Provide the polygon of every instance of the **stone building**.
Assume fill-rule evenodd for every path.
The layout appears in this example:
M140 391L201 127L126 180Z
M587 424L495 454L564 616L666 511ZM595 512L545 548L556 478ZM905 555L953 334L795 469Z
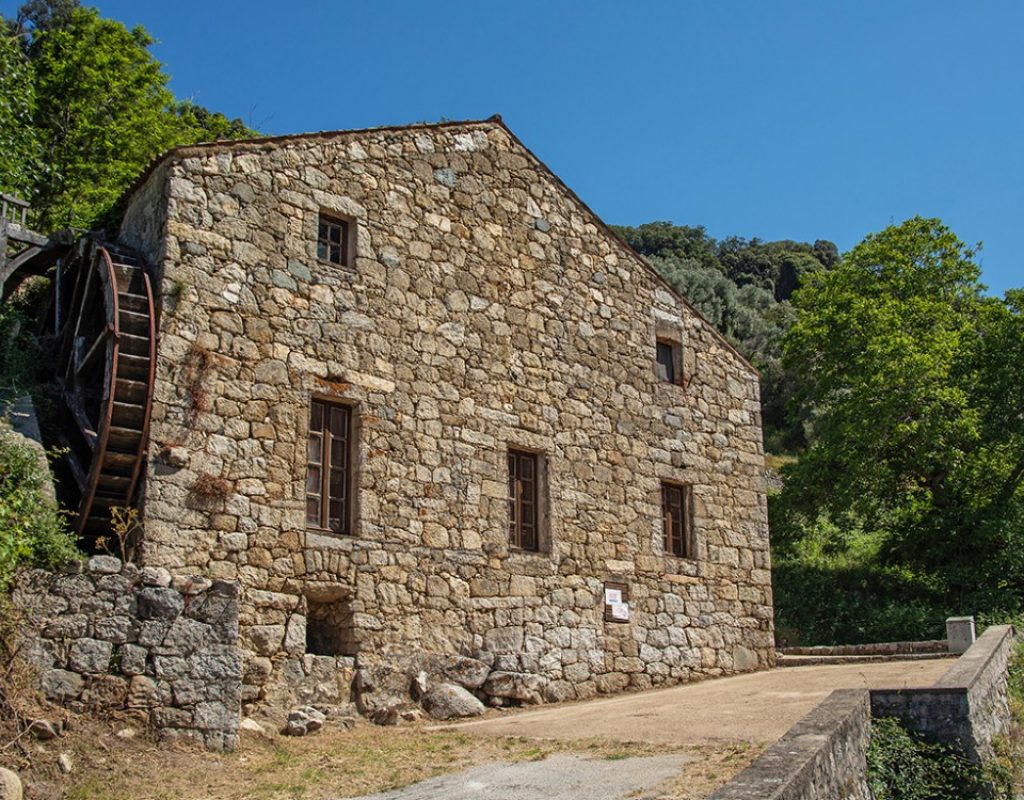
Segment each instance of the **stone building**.
M244 701L341 696L359 668L364 710L374 711L374 684L401 683L425 669L477 671L466 683L496 703L572 699L766 667L773 661L772 605L757 373L721 336L629 249L495 117L486 121L319 133L177 148L160 158L129 191L120 238L149 264L160 299L156 369L142 507L144 564L239 582Z

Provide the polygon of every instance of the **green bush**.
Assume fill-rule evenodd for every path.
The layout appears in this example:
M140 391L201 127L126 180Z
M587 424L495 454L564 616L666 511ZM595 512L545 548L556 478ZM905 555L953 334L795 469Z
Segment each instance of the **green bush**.
M1007 777L1000 769L993 767L986 768L971 761L956 747L928 741L907 731L897 719L885 718L872 721L871 741L868 753L868 777L873 796L877 800L986 800L1010 800L1013 795Z
M47 495L44 488L49 478L35 451L12 435L6 421L0 421L0 592L7 588L16 569L22 566L54 567L79 555L74 539L67 529L65 516Z

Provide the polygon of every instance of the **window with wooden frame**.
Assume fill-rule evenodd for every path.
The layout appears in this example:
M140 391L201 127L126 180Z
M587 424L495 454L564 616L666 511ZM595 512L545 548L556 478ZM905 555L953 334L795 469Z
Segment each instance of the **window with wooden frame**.
M320 212L318 221L317 257L323 261L342 266L349 266L350 226L348 221Z
M684 558L693 558L693 499L692 486L688 485L662 482L663 541L665 553Z
M683 384L683 373L681 347L678 343L667 339L658 338L656 342L656 370L659 380L678 385Z
M352 516L351 488L352 482L351 452L353 421L352 407L315 399L311 403L307 453L306 502L306 518L308 526L345 534L352 533Z
M540 549L539 523L541 494L540 477L541 456L535 453L509 449L508 454L508 495L509 517L509 539L511 547L535 552Z

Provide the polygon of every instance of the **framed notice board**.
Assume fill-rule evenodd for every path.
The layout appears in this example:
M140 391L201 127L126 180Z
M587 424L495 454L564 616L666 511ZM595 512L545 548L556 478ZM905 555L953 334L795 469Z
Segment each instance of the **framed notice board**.
M605 581L603 595L604 609L604 618L605 622L624 623L630 622L629 589L628 583Z

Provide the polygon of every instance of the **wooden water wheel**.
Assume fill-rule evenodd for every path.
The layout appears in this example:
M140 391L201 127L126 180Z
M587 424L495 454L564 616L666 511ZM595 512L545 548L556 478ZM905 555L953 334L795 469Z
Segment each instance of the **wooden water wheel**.
M110 532L110 507L131 507L135 497L147 445L155 366L156 320L151 281L141 260L122 248L87 239L58 268L55 305L59 347L56 378L60 389L61 439L70 486L66 486L70 508L78 510L75 525L79 535L90 538Z

